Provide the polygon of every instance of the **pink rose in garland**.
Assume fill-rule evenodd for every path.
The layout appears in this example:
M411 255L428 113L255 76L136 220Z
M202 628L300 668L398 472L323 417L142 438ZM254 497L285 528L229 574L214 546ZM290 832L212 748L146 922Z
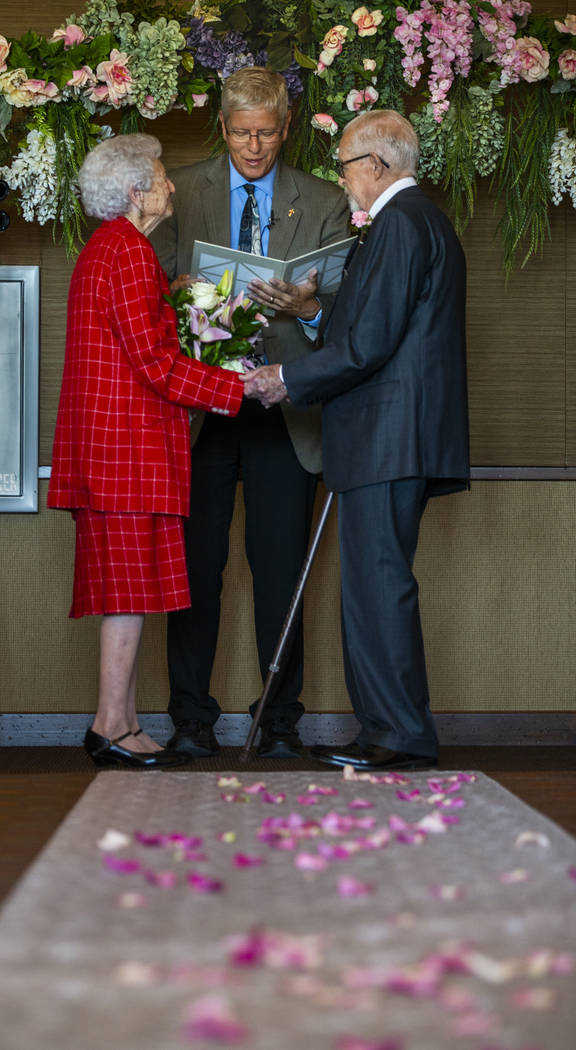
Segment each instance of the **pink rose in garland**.
M57 85L52 82L48 82L42 79L28 79L21 84L21 89L27 93L28 97L28 104L33 106L42 105L50 101L58 101L60 97L59 91Z
M558 58L558 64L561 75L566 80L571 80L576 79L576 50L569 49L561 53Z
M55 30L49 42L53 43L59 40L63 41L65 50L78 45L86 40L86 36L82 28L75 24L71 24Z
M354 89L349 92L346 98L346 105L349 110L354 112L362 109L369 108L377 101L379 94L377 90L372 86L368 86L367 88L362 90Z
M129 102L129 96L131 92L132 79L128 69L129 58L127 54L114 49L111 53L108 61L101 62L97 67L96 72L99 80L103 81L107 89L107 100L116 108Z
M522 79L528 82L536 82L547 77L549 70L550 56L538 39L533 37L521 37L516 42L516 51L520 61L519 72Z
M312 126L318 130L327 132L332 136L336 134L338 130L338 125L330 114L322 113L317 113L312 117L311 122Z
M67 86L75 88L81 88L89 86L95 82L94 74L90 67L85 65L78 70L74 70L72 77L67 82Z
M563 22L555 21L554 24L558 32L574 35L576 36L576 15L572 14L567 14Z
M7 58L11 48L11 44L8 42L4 36L0 35L0 73L6 71L7 67L6 58Z
M357 27L358 35L361 37L374 35L383 19L383 13L379 10L370 11L365 7L359 7L352 13L351 20Z
M322 41L322 49L318 61L317 72L323 72L327 67L331 65L335 57L342 52L343 44L348 33L348 27L341 25L336 25L329 30L325 35Z

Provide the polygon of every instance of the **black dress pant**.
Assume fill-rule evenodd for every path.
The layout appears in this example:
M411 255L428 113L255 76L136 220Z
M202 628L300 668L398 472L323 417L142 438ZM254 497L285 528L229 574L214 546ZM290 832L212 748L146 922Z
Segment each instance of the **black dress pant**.
M184 525L192 607L168 614L168 661L170 684L169 714L177 727L196 721L215 724L221 709L209 690L219 628L222 575L228 557L230 528L238 479L242 478L246 516L245 545L252 576L256 636L261 676L265 679L307 550L316 488L316 477L303 469L296 456L279 406L266 410L257 401L245 401L238 416L232 419L208 413L192 453L191 513ZM303 635L300 615L290 651L285 654L280 681L262 720L294 724L305 710L299 700L303 677Z
M418 585L412 570L421 519L432 488L426 479L408 478L361 487L340 494L338 507L342 589L342 629L346 681L355 714L362 727L357 741L363 746L374 744L399 752L436 757L439 742L430 710L424 648L419 614Z

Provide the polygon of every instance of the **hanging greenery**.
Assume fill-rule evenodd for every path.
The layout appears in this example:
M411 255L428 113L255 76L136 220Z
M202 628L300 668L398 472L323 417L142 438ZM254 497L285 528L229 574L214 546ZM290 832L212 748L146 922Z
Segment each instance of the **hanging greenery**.
M81 15L73 15L47 39L31 30L17 40L0 36L0 173L17 194L21 213L28 221L53 222L69 252L80 243L83 217L76 184L77 171L88 149L111 132L102 118L116 109L121 114L120 132L134 131L175 107L191 111L211 103L216 113L221 84L229 74L247 65L262 65L283 73L296 114L287 146L288 160L326 179L337 180L334 161L339 133L356 114L377 107L409 112L421 141L420 177L445 188L459 231L473 215L479 179L487 179L502 207L501 232L506 272L538 252L549 234L549 209L567 197L576 206L576 14L559 19L533 15L528 0L406 0L401 6L387 0L376 7L357 6L355 0L222 0L218 3L183 0L88 0Z

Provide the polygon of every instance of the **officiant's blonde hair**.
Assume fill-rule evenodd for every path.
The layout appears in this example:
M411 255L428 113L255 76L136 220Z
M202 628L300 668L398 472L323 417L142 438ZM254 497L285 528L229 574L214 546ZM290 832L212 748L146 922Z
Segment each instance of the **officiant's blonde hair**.
M232 74L226 79L222 90L221 103L222 114L226 123L231 112L237 110L245 110L264 109L276 112L283 124L288 113L288 93L285 79L281 74L261 67L245 67Z

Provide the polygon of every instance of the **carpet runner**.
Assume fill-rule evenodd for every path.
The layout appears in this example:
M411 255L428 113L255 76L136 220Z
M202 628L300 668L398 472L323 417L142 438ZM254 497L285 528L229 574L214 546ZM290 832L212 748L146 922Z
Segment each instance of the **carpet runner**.
M441 772L349 779L338 773L274 772L259 780L247 769L239 773L100 773L9 899L0 916L0 1044L3 1050L185 1050L241 1047L248 1050L574 1050L576 1026L576 841L483 774Z

